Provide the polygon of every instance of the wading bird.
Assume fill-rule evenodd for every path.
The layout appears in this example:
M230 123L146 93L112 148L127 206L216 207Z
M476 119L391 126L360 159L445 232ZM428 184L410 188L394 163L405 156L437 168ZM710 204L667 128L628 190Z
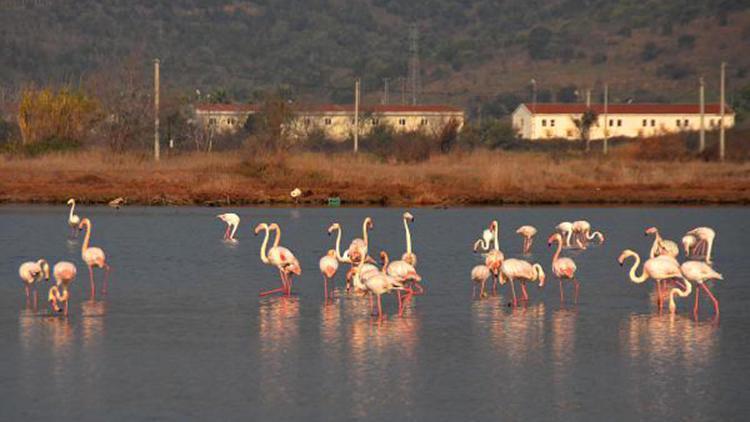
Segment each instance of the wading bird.
M563 279L573 281L575 288L574 303L577 303L579 292L579 283L575 275L577 268L575 263L571 258L565 257L560 257L563 246L563 239L561 233L556 233L548 238L548 246L552 246L553 243L557 242L557 249L552 259L552 269L559 282L560 296L561 303L564 301Z
M571 239L573 232L573 223L565 221L560 223L555 227L555 231L561 234L563 241L564 239L563 247L571 247Z
M50 276L50 269L49 265L45 259L40 259L35 262L30 262L32 261L22 263L19 268L19 275L24 284L27 301L30 300L31 292L33 288L33 300L34 308L37 307L38 294L37 293L37 285L44 279L49 280Z
M121 197L119 197L112 200L108 203L109 206L113 208L118 209L126 203L125 199Z
M322 257L319 262L319 266L320 270L323 275L324 279L324 295L325 299L333 298L333 287L329 296L328 282L334 277L338 269L339 262L336 257L336 250L330 249L325 256Z
M368 240L368 230L372 230L373 226L372 220L370 217L366 217L362 224L362 238L355 238L351 243L345 255L353 262L362 262L367 257L369 241Z
M64 315L68 316L68 305L70 296L69 289L70 285L77 275L77 270L74 264L66 261L62 261L55 264L53 272L56 281L56 285L52 286L48 295L48 300L55 313L64 310ZM64 304L63 309L59 304Z
M265 235L260 252L261 261L266 264L275 266L279 270L282 287L259 293L260 297L276 293L283 293L288 296L291 295L292 280L290 274L301 275L301 269L298 261L291 251L286 248L279 246L281 232L279 226L275 223L269 225L265 223L261 223L256 226L255 231L256 236L260 231L265 230ZM277 230L275 241L273 246L267 251L268 242L271 230Z
M362 281L369 294L371 308L374 316L373 295L377 296L378 317L381 321L383 317L382 306L382 295L390 292L394 290L404 290L404 286L396 279L386 274L385 269L385 264L381 270ZM399 302L399 313L401 310L401 305ZM357 278L359 275L355 275Z
M293 199L295 203L298 203L300 196L301 198L302 193L301 189L297 188L294 188L290 193L291 198Z
M526 261L512 258L506 260L502 263L501 270L504 280L510 281L513 300L513 307L517 306L517 298L515 292L514 281L518 280L522 289L523 299L526 303L528 300L528 295L525 284L528 282L538 282L540 288L544 286L545 280L545 274L540 264L532 264Z
M240 221L240 217L235 213L225 213L215 216L226 224L226 228L223 240L226 240L234 242L238 240L234 237L239 225Z
M473 267L471 271L471 280L474 282L472 298L476 296L476 285L479 284L480 286L480 293L479 298L483 298L486 297L485 289L486 281L490 277L491 273L490 269L485 265L478 265Z
M406 295L402 301L401 291L398 291L399 309L399 315L403 315L403 310L406 304L408 304L412 296L417 292L423 292L420 283L422 279L413 266L404 260L400 260L389 262L389 257L385 251L380 252L383 268L387 274L399 282L404 288Z
M629 249L623 251L618 258L618 261L622 267L626 259L630 257L634 257L635 261L629 272L629 277L631 281L637 284L641 284L651 278L655 280L657 291L657 304L660 310L663 308L663 291L662 283L669 280L682 280L686 282L681 271L679 264L675 259L669 256L659 256L646 260L641 271L641 275L637 275L637 269L640 264L641 260L640 256L635 252Z
M686 236L682 239L685 252L688 257L691 255L698 256L704 256L706 263L711 264L712 262L711 258L712 248L715 237L715 231L708 227L698 227L687 232Z
M719 316L719 302L707 286L706 286L705 282L709 280L723 280L723 275L713 270L707 263L700 261L688 261L683 263L680 268L683 275L686 279L697 284L695 292L695 302L693 312L697 318L699 306L699 296L701 288L708 294L714 305L716 318Z
M78 226L80 223L80 217L74 213L76 204L75 199L72 198L67 201L67 205L71 207L69 212L68 223L72 231L72 236L77 238L78 232Z
M523 249L522 253L526 255L530 254L533 241L533 237L537 234L537 229L530 225L526 225L519 227L515 232L520 235L523 239Z
M87 218L83 218L78 228L81 229L86 228L86 232L82 246L81 251L83 261L88 266L90 278L90 285L91 297L95 298L95 286L93 272L93 266L106 270L104 275L102 293L107 294L107 282L108 276L111 270L111 266L106 261L106 257L104 251L98 247L90 247L89 244L92 228L91 221Z
M493 295L497 290L497 285L501 282L500 277L500 268L504 259L504 255L499 248L499 224L496 219L490 223L489 230L492 236L492 240L488 243L483 234L483 239L477 240L474 245L474 249L475 253L479 248L484 248L489 250L484 254L485 260L485 264L490 270L493 276Z
M581 249L586 249L590 241L597 238L600 245L604 242L604 237L602 233L598 231L591 233L591 225L588 221L584 220L580 220L572 223L573 225L573 235L575 239L576 245Z
M411 265L416 267L417 259L416 255L412 252L412 242L410 230L408 222L414 222L414 218L412 214L406 211L403 215L403 221L406 239L406 252L403 254L401 259Z
M674 258L678 257L679 249L677 245L674 241L663 239L660 234L658 228L654 227L651 227L645 230L645 236L654 235L654 240L648 257L653 258L659 256L668 256Z

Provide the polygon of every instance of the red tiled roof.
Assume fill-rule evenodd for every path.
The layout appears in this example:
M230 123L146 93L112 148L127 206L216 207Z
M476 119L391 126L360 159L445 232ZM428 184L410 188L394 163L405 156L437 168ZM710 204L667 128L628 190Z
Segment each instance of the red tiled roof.
M252 104L199 104L195 106L196 111L217 112L251 112L259 110L259 106Z
M645 103L637 104L609 104L607 109L608 113L617 114L700 114L700 104L653 104ZM585 104L575 103L540 103L533 105L524 103L523 105L533 113L538 114L581 114L585 112L587 108ZM718 114L720 111L720 104L715 103L713 104L705 104L705 112L711 114ZM604 113L604 104L592 104L591 109L598 114ZM732 114L733 110L727 105L724 110L728 114Z
M462 109L446 105L392 105L362 105L360 109L363 112L385 113L386 112L398 113L419 112L442 112L447 113L462 112ZM260 106L253 104L199 104L195 106L196 111L217 112L256 112L260 110ZM293 109L297 111L314 112L354 112L354 105L320 104L293 104Z

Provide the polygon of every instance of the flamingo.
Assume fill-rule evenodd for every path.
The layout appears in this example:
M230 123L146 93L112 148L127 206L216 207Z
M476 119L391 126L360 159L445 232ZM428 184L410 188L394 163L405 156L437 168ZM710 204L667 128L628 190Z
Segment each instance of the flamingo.
M474 245L474 251L476 252L479 246L490 250L484 254L485 258L485 264L490 270L493 275L493 293L496 293L498 281L503 284L505 283L500 279L500 268L504 259L504 255L499 248L499 223L494 219L489 226L489 230L492 235L492 240L488 243L485 238L478 240Z
M686 280L682 288L676 287L672 288L669 293L670 300L669 307L670 313L673 314L676 312L676 304L674 299L675 295L677 295L683 298L687 297L691 294L692 290L692 284Z
M121 197L117 197L109 202L108 205L109 206L118 210L119 210L121 206L125 205L126 201L125 199Z
M475 242L473 247L474 251L480 250L480 249L484 252L488 252L491 248L494 237L493 232L489 229L484 229L483 234L482 232L482 237Z
M292 281L289 274L301 275L301 268L298 261L291 251L279 245L281 233L280 227L275 223L270 224L262 223L256 226L255 231L256 236L260 231L265 230L265 237L262 244L260 254L263 263L277 267L279 270L283 287L259 293L261 297L278 292L282 292L289 296L291 295L291 287ZM277 231L273 246L266 252L266 249L270 235L271 230Z
M573 223L565 221L560 223L555 227L555 231L557 231L563 237L564 241L563 247L570 247L572 243L570 243L573 232Z
M238 240L234 236L238 228L240 221L240 217L235 213L226 213L215 216L219 219L226 223L226 228L225 233L223 239L231 242L235 242Z
M381 321L383 317L382 308L382 294L389 293L393 290L405 290L402 283L386 273L387 261L381 270L367 278L363 283L369 294L371 307L374 315L373 295L377 296L378 317ZM401 313L401 303L399 303L399 313ZM381 252L382 257L384 252ZM387 258L387 254L384 256Z
M290 193L291 198L293 199L295 203L298 203L300 196L301 198L302 193L301 189L297 188L294 188Z
M556 233L548 238L548 246L552 246L555 241L558 244L557 249L552 259L552 269L559 282L560 296L561 304L564 300L563 279L571 280L574 283L575 289L574 303L577 303L579 292L579 283L575 275L577 268L576 264L571 258L565 257L560 257L563 246L563 238L560 233Z
M679 248L674 241L663 239L660 234L658 228L654 227L649 227L645 232L646 236L653 234L655 238L650 251L649 256L651 258L664 255L676 258L679 254Z
M537 229L530 225L526 225L519 227L515 232L520 235L523 239L523 254L527 255L530 254L533 238L537 234Z
M80 229L86 228L86 233L81 251L83 261L85 262L89 269L90 281L91 297L95 297L95 286L93 274L93 267L95 266L105 270L102 293L106 295L107 289L107 279L112 267L107 263L104 251L98 247L90 247L89 244L92 227L91 221L87 218L83 218L80 223L79 228Z
M488 278L490 277L491 273L490 269L485 265L478 265L473 267L471 271L471 278L474 283L472 298L476 295L476 285L479 284L481 285L480 294L480 298L486 297L485 289L485 285Z
M336 256L336 250L330 249L325 256L322 257L319 262L319 266L320 270L323 275L324 279L324 296L327 300L329 298L328 287L328 281L332 279L337 271L339 263ZM330 298L334 295L332 290Z
M588 242L596 238L600 244L604 242L604 236L600 231L591 232L591 225L588 221L584 220L580 220L572 223L573 225L573 231L577 246L581 249L586 249Z
M683 244L685 247L687 256L691 251L692 246L692 254L700 254L705 256L705 263L712 264L711 255L713 243L716 235L714 230L708 227L697 227L687 232L687 235L683 239ZM686 237L693 237L695 240L686 242Z
M369 242L368 239L368 230L372 230L373 226L372 220L370 217L366 217L362 224L362 228L363 238L355 238L351 243L345 255L352 261L362 261L367 255Z
M412 284L410 288L405 288L406 297L402 303L400 292L398 292L399 306L399 315L402 315L404 306L409 302L415 290L420 291L422 290L419 284L422 279L413 266L405 261L401 260L393 261L389 263L389 257L385 251L381 251L381 259L383 262L383 268L387 274L395 279L404 286L408 283Z
M637 269L640 264L641 260L640 256L635 252L629 249L623 251L618 258L618 261L622 267L626 258L634 257L635 261L629 273L629 277L632 282L639 284L645 282L650 278L654 279L657 289L657 303L660 310L663 306L662 287L662 282L672 279L680 279L685 281L678 262L673 258L669 256L656 256L645 261L641 274L637 276Z
M680 268L683 275L689 281L694 282L708 294L714 304L716 317L719 317L719 302L706 285L705 281L713 279L714 280L723 280L723 275L713 270L707 263L700 261L688 261L683 263ZM696 288L695 294L694 315L697 317L699 305L699 297L700 289Z
M68 316L69 290L69 286L75 278L77 274L77 270L74 264L66 261L62 261L55 264L53 272L56 283L50 290L48 296L48 300L52 308L55 312L59 312L62 310L59 304L64 302L64 315Z
M511 258L503 261L500 269L504 279L510 281L513 298L513 307L517 306L517 300L514 285L514 280L519 280L522 288L523 300L528 302L528 294L525 285L528 282L538 281L540 288L544 286L545 280L545 274L542 267L538 263L532 264L523 260Z
M78 233L77 229L80 222L80 217L74 213L75 208L76 204L75 199L71 198L67 201L67 205L71 207L70 210L68 220L68 224L71 228L73 236L77 237Z
M50 276L50 268L48 262L44 259L40 259L35 262L30 261L22 263L19 268L19 275L24 283L27 301L30 299L30 290L34 287L33 296L34 308L37 308L37 296L36 284L40 282L44 279L49 280Z
M414 221L414 218L412 214L406 211L403 215L403 221L406 239L406 252L402 256L401 260L404 261L413 266L416 267L417 260L417 256L413 253L412 248L412 244L411 235L408 223Z

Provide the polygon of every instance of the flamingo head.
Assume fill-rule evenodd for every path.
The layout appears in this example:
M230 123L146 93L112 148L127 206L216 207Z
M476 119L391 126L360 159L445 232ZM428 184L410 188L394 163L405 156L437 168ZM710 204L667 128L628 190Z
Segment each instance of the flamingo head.
M370 217L366 217L365 221L365 225L368 230L372 230L374 226L373 225L372 218Z
M493 233L497 231L499 225L497 221L495 220L493 220L490 224L488 228Z
M416 255L412 253L404 253L402 256L402 260L413 266L417 265L416 264Z
M553 242L561 242L562 244L562 238L561 234L557 233L553 233L547 240L548 246L552 246Z
M36 263L38 263L44 275L45 280L49 281L50 277L50 267L47 261L43 259L41 259Z
M691 248L695 245L696 241L695 237L691 235L687 235L682 238L682 242L685 252L686 255L688 255Z
M537 264L537 271L538 275L539 285L538 287L540 288L544 287L546 280L546 276L541 266Z
M329 249L326 254L328 257L335 258L336 256L336 251L333 249Z
M621 266L625 265L624 264L625 259L626 259L631 256L635 256L636 254L635 252L629 249L625 249L618 258L618 261Z
M265 223L261 223L257 225L254 230L254 234L257 236L262 230L269 230L269 226Z
M82 231L85 226L90 226L90 220L87 218L82 218L79 224L78 229Z
M414 216L409 212L406 212L403 214L403 218L411 222L415 221L414 220Z
M385 265L388 263L389 259L387 252L383 251L381 251L379 255L380 255L381 262L384 266Z
M75 204L75 200L72 198L71 198L67 201L67 205L73 205Z
M269 230L277 230L281 227L276 223L270 223L272 224L268 225Z
M340 226L339 223L334 223L327 229L328 235L331 235L333 231L338 230L340 230Z
M58 295L58 290L57 286L53 286L49 291L48 300L53 311L55 312L59 312L62 310L58 303L57 297Z
M650 227L646 229L644 235L648 236L649 235L659 234L658 233L658 229L655 227Z

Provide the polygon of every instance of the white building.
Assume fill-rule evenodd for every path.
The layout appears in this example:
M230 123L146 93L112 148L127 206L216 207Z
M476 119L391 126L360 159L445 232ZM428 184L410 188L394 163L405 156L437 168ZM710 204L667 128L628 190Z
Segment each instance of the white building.
M595 103L590 108L597 116L595 123L590 127L589 139L604 139L605 126L609 137L650 137L685 131L696 131L700 129L700 106L696 104L614 104L608 105L605 123L604 105ZM536 105L520 104L512 115L513 128L521 139L535 140L559 138L571 140L581 140L581 134L575 122L580 119L587 110L586 104L565 104L541 103ZM705 104L704 127L708 130L719 129L721 120L719 104ZM725 128L733 128L735 121L734 111L726 105L723 123Z
M429 134L438 134L451 121L456 121L459 131L464 123L464 113L461 109L446 105L363 105L360 110L358 122L361 135L365 135L373 128L379 125L387 125L397 131L408 132L423 131ZM286 129L293 137L300 137L317 130L322 130L330 139L342 141L351 137L354 130L354 105L346 105L323 104L324 105L296 105L292 107L294 118ZM242 127L249 116L260 111L259 106L238 104L202 104L195 107L195 119L204 127L213 128L219 132L229 132L237 130Z

